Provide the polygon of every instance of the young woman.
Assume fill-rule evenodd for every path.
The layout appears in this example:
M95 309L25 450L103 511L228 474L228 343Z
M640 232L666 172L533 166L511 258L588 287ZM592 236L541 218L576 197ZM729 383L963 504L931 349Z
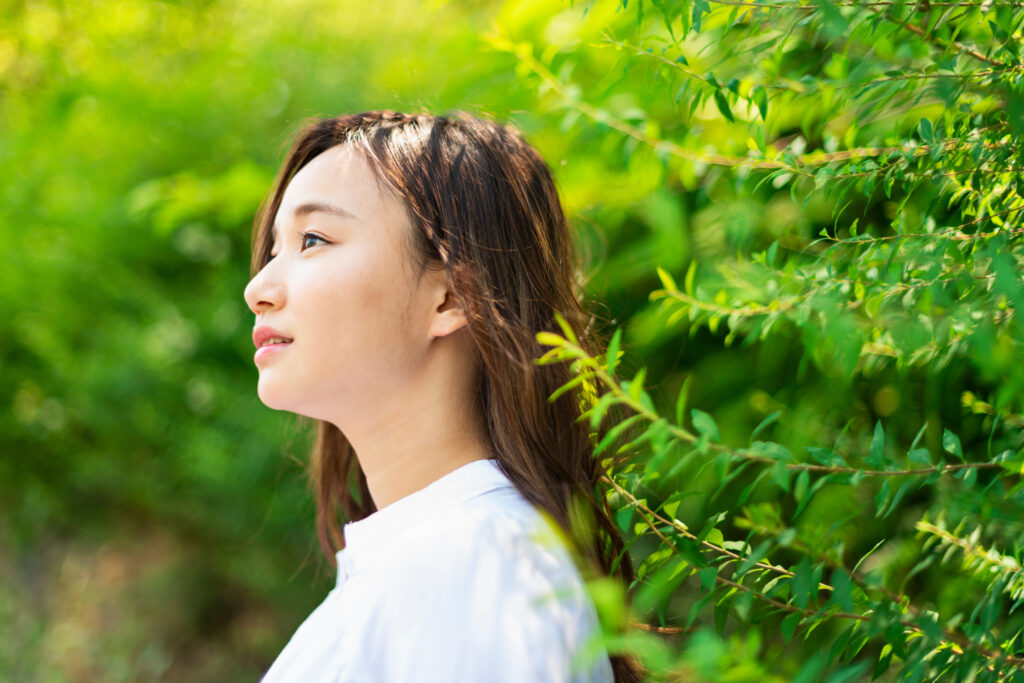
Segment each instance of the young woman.
M597 486L601 471L578 395L547 398L572 377L566 364L538 365L533 361L547 350L534 339L538 330L559 330L553 314L561 313L588 347L596 347L577 289L571 239L548 166L514 128L461 113L445 116L408 115L387 111L314 119L303 126L254 224L252 278L243 295L254 314L258 396L269 407L314 418L318 429L310 466L321 546L338 570L337 585L295 633L263 681L641 681L642 671L633 658L611 656L593 640L600 628L583 579L602 574L630 584L634 570Z

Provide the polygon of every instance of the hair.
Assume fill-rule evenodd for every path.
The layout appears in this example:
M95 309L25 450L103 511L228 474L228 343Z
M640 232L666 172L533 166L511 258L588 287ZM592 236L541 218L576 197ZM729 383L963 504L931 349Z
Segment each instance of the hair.
M408 247L421 275L424 268L444 268L452 294L464 311L478 361L477 399L490 452L522 495L559 525L585 578L598 573L632 586L635 572L605 496L599 491L603 465L593 454L595 438L582 414L593 397L578 389L549 402L550 395L573 378L566 362L541 365L533 362L546 351L535 338L538 331L557 330L556 312L564 318L585 350L594 355L604 346L582 301L579 270L566 220L549 166L515 128L461 112L440 116L375 111L306 120L301 126L271 190L260 207L254 225L251 276L269 262L272 246L271 227L288 183L301 168L324 151L346 143L363 154L380 180L403 202L413 228ZM344 544L338 516L354 522L376 511L357 457L343 433L331 423L318 419L309 470L320 544L329 562ZM641 681L646 672L634 657L618 654L610 656L616 682Z

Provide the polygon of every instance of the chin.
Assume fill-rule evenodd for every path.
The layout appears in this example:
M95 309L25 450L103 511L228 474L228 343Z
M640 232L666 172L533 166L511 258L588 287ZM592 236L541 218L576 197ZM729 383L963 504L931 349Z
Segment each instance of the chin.
M292 410L286 396L283 395L279 388L276 389L271 386L273 383L268 381L262 373L257 387L257 393L258 397L263 404L269 408L276 410Z
M281 387L275 387L273 382L269 381L261 376L257 390L258 397L263 404L270 409L289 412L306 418L326 420L315 407L296 399L293 392L283 391Z

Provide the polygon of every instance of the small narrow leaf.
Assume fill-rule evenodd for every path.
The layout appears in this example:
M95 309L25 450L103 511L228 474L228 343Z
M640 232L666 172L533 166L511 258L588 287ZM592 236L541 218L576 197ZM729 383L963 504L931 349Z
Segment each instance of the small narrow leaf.
M693 294L694 288L694 284L697 262L693 259L688 267L684 280L684 291L689 294Z
M944 450L955 456L962 461L964 461L961 443L959 437L948 429L944 429L942 440Z
M833 573L831 579L831 583L833 590L832 596L830 600L845 612L849 613L853 611L854 607L851 592L851 585L850 578L846 571L841 568L837 568Z
M549 346L553 346L560 347L565 345L566 341L564 338L551 332L541 331L536 334L536 338L539 343Z
M643 384L646 372L646 368L641 368L636 374L632 380L628 382L628 396L635 401L639 401L643 393Z
M711 440L717 442L720 437L718 428L713 418L707 413L695 408L691 410L691 416L694 427L701 435L705 435Z
M664 269L659 266L656 269L658 276L664 288L671 291L678 291L678 287L670 274Z
M764 429L776 421L780 417L782 412L780 409L772 413L762 420L750 435L749 443L753 445L754 438Z
M618 363L619 353L619 349L622 333L622 328L617 328L609 344L606 354L606 370L608 374L613 376Z
M869 454L866 460L868 466L876 469L880 469L884 467L884 431L880 419L875 424L874 434L870 446Z
M689 386L692 379L692 375L689 375L684 381L677 398L675 409L676 424L682 427L687 400Z

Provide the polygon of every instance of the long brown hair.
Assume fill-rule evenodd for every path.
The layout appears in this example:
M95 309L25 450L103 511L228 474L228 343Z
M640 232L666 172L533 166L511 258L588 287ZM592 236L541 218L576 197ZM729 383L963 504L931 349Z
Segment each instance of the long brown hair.
M547 350L534 337L539 330L558 331L556 312L570 325L584 349L594 356L603 345L581 300L579 269L568 228L549 166L515 128L461 112L445 116L407 115L388 110L307 120L300 129L272 189L261 206L254 225L251 276L270 260L272 224L287 184L304 165L331 147L346 143L363 153L379 178L403 201L413 226L409 247L419 268L444 268L452 291L466 316L479 364L477 397L492 455L523 496L560 525L584 576L608 575L631 586L634 569L601 490L602 463L593 456L594 442L587 420L580 420L587 397L567 392L551 403L547 398L573 377L566 363L539 365L533 362ZM344 543L338 517L352 522L376 511L357 457L343 433L330 422L318 420L310 467L320 543L330 562ZM642 666L631 656L611 655L616 682L642 681Z

